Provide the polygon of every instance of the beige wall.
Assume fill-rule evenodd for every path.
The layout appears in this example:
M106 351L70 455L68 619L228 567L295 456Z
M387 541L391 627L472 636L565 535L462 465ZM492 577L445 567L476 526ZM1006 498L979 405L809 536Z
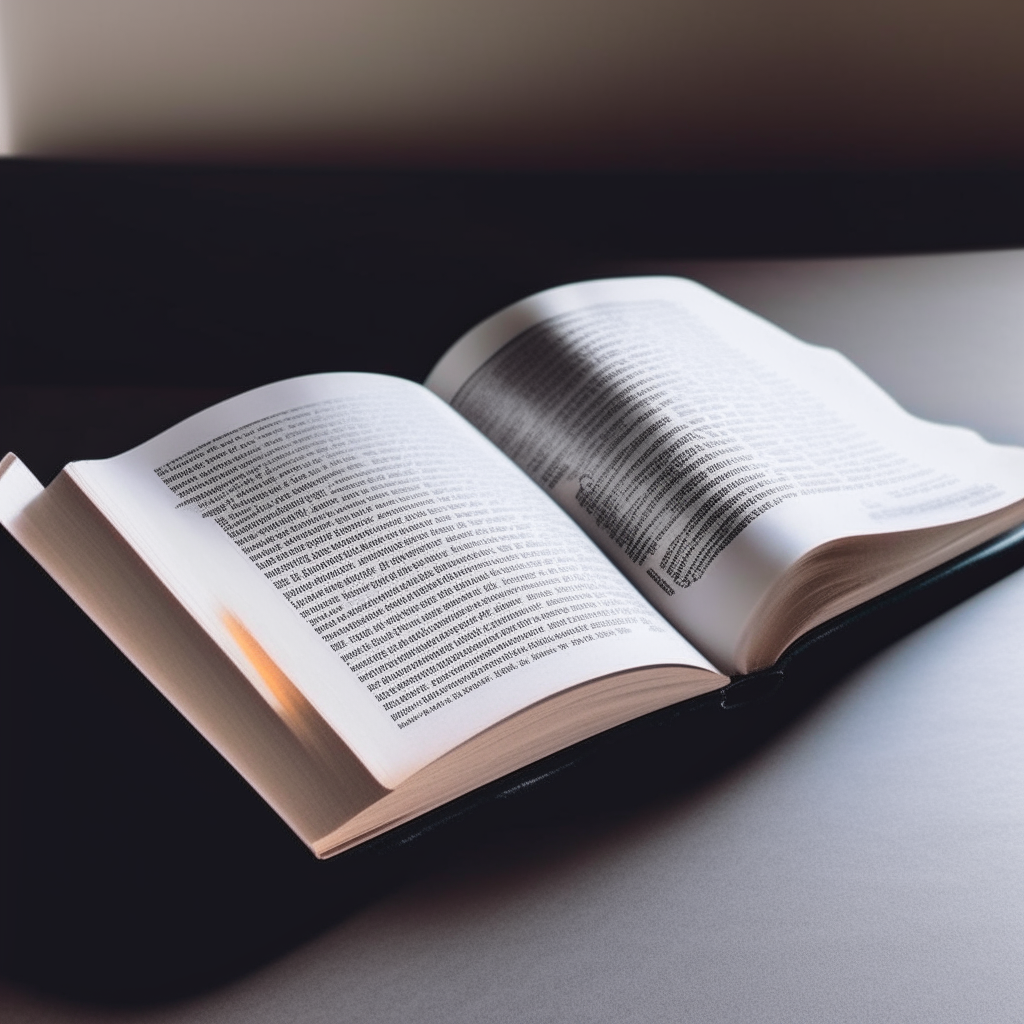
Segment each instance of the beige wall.
M11 150L27 154L321 156L368 164L745 168L752 167L950 165L1024 162L1024 4L1019 0L675 0L90 0L0 0L0 35Z

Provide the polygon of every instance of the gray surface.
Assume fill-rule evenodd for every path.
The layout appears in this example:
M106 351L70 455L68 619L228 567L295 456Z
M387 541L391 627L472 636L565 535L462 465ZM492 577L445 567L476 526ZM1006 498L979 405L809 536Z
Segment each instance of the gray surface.
M1024 443L1024 250L997 252L870 259L801 260L678 264L674 270L696 278L805 339L842 350L912 412L925 417L972 426L994 442Z
M487 862L456 862L371 907L277 963L210 996L166 1009L105 1014L0 989L0 1015L6 1022L123 1021L202 1022L520 1021L779 1021L1007 1021L1024 1019L1024 620L1024 575L1018 574L973 599L878 656L752 761L694 794L663 798L628 817L534 836L535 846L497 852ZM999 439L1024 441L1024 410L1019 401L1024 360L1024 253L924 259L704 266L699 276L807 337L843 347L912 409L973 424Z

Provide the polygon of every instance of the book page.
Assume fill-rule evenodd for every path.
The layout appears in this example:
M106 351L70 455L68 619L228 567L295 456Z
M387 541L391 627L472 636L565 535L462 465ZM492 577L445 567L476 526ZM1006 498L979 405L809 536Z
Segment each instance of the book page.
M1024 497L1024 452L988 444L970 431L927 423L908 414L840 354L804 343L695 283L671 278L635 278L560 287L512 306L470 332L440 362L426 383L496 443L564 507L668 619L723 668L734 669L733 652L753 611L772 583L804 553L835 538L933 527L990 513Z
M609 673L652 663L711 666L652 609L563 511L488 441L427 390L407 381L365 374L327 374L270 385L210 409L121 457L72 466L74 475L188 606L265 689L277 675L258 671L266 658L294 684L385 785L392 785L492 724L558 691Z

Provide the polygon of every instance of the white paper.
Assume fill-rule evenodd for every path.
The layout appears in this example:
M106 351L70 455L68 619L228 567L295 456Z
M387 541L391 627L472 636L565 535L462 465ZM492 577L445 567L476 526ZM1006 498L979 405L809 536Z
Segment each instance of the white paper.
M73 466L73 473L212 634L246 666L230 627L239 622L384 784L392 785L454 746L531 703L588 679L644 664L710 665L647 604L553 502L482 436L425 389L403 380L362 374L331 374L300 378L258 389L199 414L122 457Z

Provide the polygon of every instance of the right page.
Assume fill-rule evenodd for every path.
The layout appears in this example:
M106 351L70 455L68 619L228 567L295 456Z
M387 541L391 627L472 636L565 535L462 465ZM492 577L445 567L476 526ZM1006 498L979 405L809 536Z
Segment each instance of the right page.
M779 595L801 608L788 616L808 627L963 551L1024 518L1024 450L990 444L966 429L928 423L908 414L841 354L802 342L694 282L663 277L598 281L552 289L511 306L475 328L447 352L426 383L506 452L564 507L675 626L718 665L733 672L754 670L781 653L763 634L773 620L776 635L792 639L794 623L780 625Z

